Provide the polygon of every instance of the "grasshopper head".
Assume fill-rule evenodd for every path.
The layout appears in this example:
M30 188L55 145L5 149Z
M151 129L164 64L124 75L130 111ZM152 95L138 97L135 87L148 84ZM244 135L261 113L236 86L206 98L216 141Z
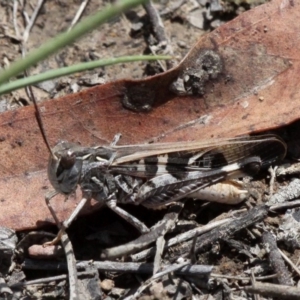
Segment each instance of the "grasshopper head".
M48 167L48 177L52 185L57 192L65 194L69 194L75 191L77 185L80 179L82 166L83 162L82 159L78 159L74 151L77 145L63 141L61 141L54 147L52 151L53 155L51 155L49 160Z

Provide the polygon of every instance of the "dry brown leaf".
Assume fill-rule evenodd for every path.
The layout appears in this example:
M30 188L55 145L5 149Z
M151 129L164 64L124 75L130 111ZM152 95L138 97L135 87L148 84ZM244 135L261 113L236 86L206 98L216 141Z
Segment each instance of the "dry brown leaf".
M75 142L79 142L83 145L109 144L116 133L122 133L120 144L137 143L144 143L148 141L168 141L199 140L214 137L226 137L261 131L288 124L298 119L300 108L300 93L298 85L300 39L296 33L300 31L300 5L297 1L275 0L243 14L237 18L202 38L198 42L178 67L167 72L147 79L137 81L123 80L96 87L52 101L45 102L41 105L42 115L51 145L62 139ZM0 191L1 206L0 225L19 230L38 226L52 220L44 201L44 195L51 188L47 179L46 168L48 154L37 125L32 107L25 108L0 114L0 142L1 146ZM222 71L215 78L203 82L203 96L176 96L170 89L170 85L179 77L184 77L187 71L196 71L197 60L208 53L219 56L221 63L214 65ZM57 197L53 202L60 219L66 219L80 199L79 192L77 198L62 202L62 197ZM125 108L123 104L136 110L153 108L148 112L135 112Z

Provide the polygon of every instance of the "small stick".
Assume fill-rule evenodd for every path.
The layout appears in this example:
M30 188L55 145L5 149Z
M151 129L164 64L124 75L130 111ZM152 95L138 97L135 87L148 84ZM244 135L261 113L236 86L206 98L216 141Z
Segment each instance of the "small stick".
M279 249L278 250L279 252L283 258L298 275L299 277L300 275L300 271L298 267Z
M278 167L276 166L273 168L271 165L270 168L268 170L270 174L271 178L270 177L269 190L269 195L272 196L274 192L274 186L276 178L276 172Z
M24 31L23 36L23 43L25 44L27 41L29 37L29 34L34 24L41 9L44 4L45 1L43 0L39 0L31 17Z
M268 211L268 207L264 205L254 207L247 212L243 214L241 214L239 218L233 220L223 225L208 232L197 238L195 249L196 253L201 251L203 252L210 248L216 242L221 240L228 239L233 235L241 230L246 228L254 224L263 220L267 215ZM178 247L174 248L170 253L172 254L171 261L174 261L180 256L186 257L189 253L192 245L192 241L189 241L182 244L180 248Z
M76 14L73 19L70 26L69 25L68 31L70 31L75 25L79 20L81 17L89 1L90 0L83 0L79 8L76 13Z
M251 282L253 286L256 282L255 274L254 273L253 268L251 271ZM260 296L256 294L254 296L254 300L260 300Z
M300 289L296 287L287 286L283 285L279 285L267 283L262 283L256 282L255 285L246 287L245 286L244 290L246 293L259 294L266 297L270 297L274 298L292 300L296 300L300 299Z
M273 235L269 232L264 232L262 238L265 248L267 251L269 255L269 260L272 267L275 272L276 272L277 276L278 282L283 285L292 285L291 278L291 276L284 262L277 246L276 241Z
M153 275L155 275L161 267L162 256L165 243L164 234L162 233L159 237L156 242L156 253L154 258L154 262Z
M166 242L165 249L193 238L204 233L229 222L232 219L224 219L199 227L193 229L178 235L173 238L172 238ZM134 254L130 256L133 262L134 261L140 261L150 257L154 255L155 253L155 247L151 247L138 253Z
M76 265L77 269L80 270L85 269L91 265L95 267L98 271L103 272L119 272L126 273L149 274L153 274L153 264L147 263L118 262L110 261L78 261ZM67 264L63 262L58 262L38 260L25 259L22 265L23 268L29 270L46 270L67 271ZM175 271L176 274L194 276L203 276L205 277L210 276L211 271L213 270L213 266L207 265L193 265L189 264ZM174 265L166 265L165 268L168 268Z
M177 265L172 265L167 268L165 268L162 272L158 273L157 273L150 278L141 285L134 294L130 296L125 298L124 300L134 300L138 298L144 290L150 286L154 281L160 278L165 275L175 271L187 265L189 263L187 262Z
M31 280L24 282L18 282L11 285L9 286L12 288L16 287L20 287L32 285L39 285L46 284L50 282L56 281L60 281L68 279L68 275L64 274L63 275L53 276L44 278L34 279L36 280ZM88 275L92 272L89 271L81 271L83 272L78 272L78 278Z
M211 272L210 277L215 278L223 278L231 280L235 280L250 281L251 279L250 277L238 276L226 275L220 274L212 273ZM277 277L276 273L271 275L256 277L255 279L260 281L273 279Z
M166 233L170 231L171 229L175 227L175 222L176 222L181 211L185 203L179 202L174 205L174 206L170 208L168 213L163 217L164 226L163 230L160 233L160 235L156 241L156 251L154 261L154 266L153 275L155 275L158 271L160 269L161 265L162 256L164 248L166 242L164 237Z
M295 199L300 197L300 179L296 178L297 179L292 180L288 185L280 189L278 192L271 196L269 200L266 204L270 206L277 204L278 204L291 200Z
M275 211L283 209L289 209L293 208L298 207L300 206L300 199L296 199L296 200L288 202L281 203L270 206L270 211Z
M63 246L65 252L67 263L68 270L69 288L69 292L70 294L69 299L71 300L75 300L79 299L78 292L78 281L77 274L76 261L72 245L69 239L67 234L64 232L64 233L61 237L62 246Z
M157 38L158 43L167 42L168 42L167 35L166 37L164 26L162 21L156 9L153 5L152 1L147 2L149 3L143 5L144 8L149 17L150 21L152 25L153 30L156 40Z
M168 53L172 55L174 54L174 52L170 43L170 42L165 33L165 29L161 18L155 7L153 5L152 1L147 2L149 3L143 5L144 8L149 17L150 21L152 25L154 35L157 40L159 45L161 45L166 44L166 48ZM170 60L166 62L168 69L172 68L174 64L174 63ZM151 46L149 46L149 47L153 54L155 54ZM166 71L163 65L159 62L163 70Z
M17 21L18 4L18 1L14 1L13 4L13 23L16 36L20 41L20 34Z
M276 175L279 176L292 175L299 174L300 172L300 164L299 162L297 163L293 163L292 165L288 164L283 164L283 165L278 167L276 171Z
M111 259L119 257L124 255L128 255L144 248L158 239L162 234L164 235L174 224L177 219L180 212L182 208L182 203L178 202L178 203L170 208L168 212L164 217L162 221L159 222L151 228L150 232L146 233L135 240L123 245L103 250L101 254L101 259Z

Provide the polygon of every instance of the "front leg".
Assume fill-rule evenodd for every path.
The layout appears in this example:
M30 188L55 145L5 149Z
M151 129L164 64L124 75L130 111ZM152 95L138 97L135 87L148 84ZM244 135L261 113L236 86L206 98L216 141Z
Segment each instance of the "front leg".
M87 202L91 200L91 196L87 193L83 195L83 197L80 202L67 220L65 220L61 225L50 203L51 198L47 197L46 198L46 202L49 209L55 220L57 225L60 229L57 235L52 241L44 243L43 245L44 247L48 246L55 245L59 242L60 242L61 238L65 231L71 224L85 205L86 205Z

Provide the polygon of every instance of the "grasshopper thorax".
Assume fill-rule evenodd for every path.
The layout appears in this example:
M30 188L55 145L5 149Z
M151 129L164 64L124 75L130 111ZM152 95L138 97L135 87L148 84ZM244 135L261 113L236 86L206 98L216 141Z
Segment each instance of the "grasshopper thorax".
M55 154L50 156L48 166L48 176L51 183L54 188L57 192L65 194L69 194L75 191L76 187L79 182L81 175L81 171L83 162L81 158L76 157L76 155L72 149L76 148L77 144L70 143L65 141L61 141L53 148L52 153Z

